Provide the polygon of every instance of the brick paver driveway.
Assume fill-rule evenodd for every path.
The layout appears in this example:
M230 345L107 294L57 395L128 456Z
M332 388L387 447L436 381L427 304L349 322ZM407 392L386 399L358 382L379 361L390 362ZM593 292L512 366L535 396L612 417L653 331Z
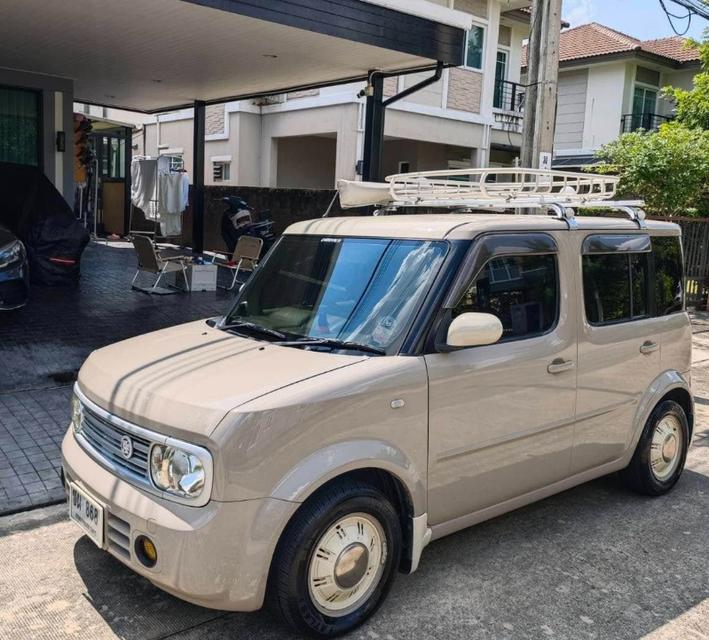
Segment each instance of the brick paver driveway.
M67 426L71 387L77 370L92 350L129 337L200 318L220 315L229 308L234 295L221 292L153 296L129 289L136 263L135 255L130 245L91 243L84 253L80 286L72 289L33 286L29 303L22 311L0 314L0 514L64 499L59 476L59 445Z

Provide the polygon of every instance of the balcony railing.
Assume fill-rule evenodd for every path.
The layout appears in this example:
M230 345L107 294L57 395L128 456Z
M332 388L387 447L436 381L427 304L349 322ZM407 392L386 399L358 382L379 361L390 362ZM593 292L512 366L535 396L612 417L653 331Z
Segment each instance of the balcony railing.
M493 99L493 108L508 111L521 112L523 108L526 86L517 83L498 79L495 83L495 87Z
M654 131L658 129L660 125L672 119L663 115L652 113L643 113L641 114L627 114L622 116L621 123L621 133L630 133L642 129L648 131Z

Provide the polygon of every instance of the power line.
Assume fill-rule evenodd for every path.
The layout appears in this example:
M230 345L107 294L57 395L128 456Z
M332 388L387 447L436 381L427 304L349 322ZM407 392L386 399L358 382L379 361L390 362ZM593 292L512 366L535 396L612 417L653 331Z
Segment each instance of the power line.
M675 34L679 36L685 36L689 31L691 27L693 13L691 9L687 8L687 15L681 16L671 13L666 6L664 0L659 0L661 6L666 15L666 16L671 27ZM681 32L675 25L673 19L682 20L687 20L686 28ZM688 0L686 1L690 2L693 0Z
M675 3L687 9L691 14L695 14L709 20L709 4L703 0L671 0ZM664 9L664 2L661 1L661 3Z

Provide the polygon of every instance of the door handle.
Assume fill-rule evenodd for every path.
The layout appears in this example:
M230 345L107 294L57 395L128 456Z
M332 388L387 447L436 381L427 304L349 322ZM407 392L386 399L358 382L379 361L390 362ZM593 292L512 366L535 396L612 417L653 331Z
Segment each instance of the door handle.
M647 355L651 354L659 349L659 344L655 342L649 341L645 341L640 347L640 353Z
M553 361L548 365L547 370L550 374L556 374L564 372L573 369L575 366L575 362L571 360L565 360L558 358Z

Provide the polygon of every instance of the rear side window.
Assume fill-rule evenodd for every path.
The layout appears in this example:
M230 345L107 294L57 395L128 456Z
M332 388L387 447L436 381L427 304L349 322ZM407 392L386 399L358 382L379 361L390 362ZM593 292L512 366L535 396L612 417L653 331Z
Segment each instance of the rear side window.
M655 270L654 278L655 286L656 312L658 316L668 315L683 310L684 304L683 269L680 237L654 237L651 239Z
M558 306L558 284L556 255L527 255L500 257L489 260L479 273L453 310L453 317L468 312L480 312L491 313L499 318L503 326L502 340L519 339L542 334L552 329L556 322Z
M680 243L678 237L618 236L591 236L585 241L582 262L585 311L588 322L593 325L609 324L669 314L683 309L682 268Z

